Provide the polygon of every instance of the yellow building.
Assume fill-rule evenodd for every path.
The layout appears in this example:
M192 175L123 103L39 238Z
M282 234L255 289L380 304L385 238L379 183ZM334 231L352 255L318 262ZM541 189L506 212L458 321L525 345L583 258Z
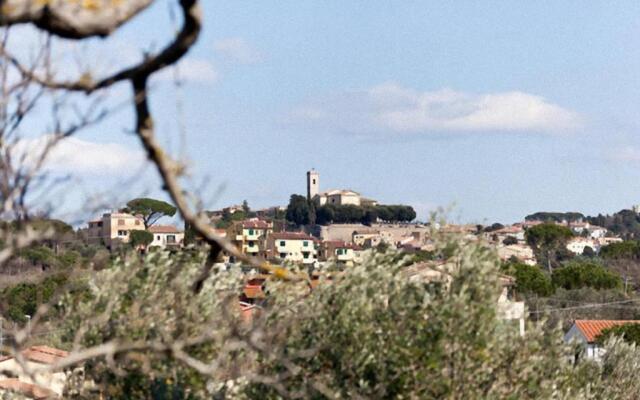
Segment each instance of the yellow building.
M264 256L266 249L266 242L268 237L273 231L273 223L263 220L257 219L257 218L243 221L237 225L237 232L234 237L236 245L245 254L253 256Z
M268 252L270 256L286 261L308 265L317 262L318 249L316 247L317 243L316 239L302 232L282 232L280 233L274 233L269 236Z
M135 230L145 230L144 223L140 216L136 216L126 213L106 213L100 218L88 222L88 230L86 230L88 242L94 244L102 244L111 249L115 249L120 243L129 243L130 231Z

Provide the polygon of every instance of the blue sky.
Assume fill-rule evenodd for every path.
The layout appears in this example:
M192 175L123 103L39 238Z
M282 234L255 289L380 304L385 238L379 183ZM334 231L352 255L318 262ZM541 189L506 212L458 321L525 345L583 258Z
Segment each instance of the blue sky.
M208 207L215 208L247 199L253 207L285 205L291 193L305 193L305 171L312 167L320 171L322 188L351 188L383 203L412 203L423 219L433 207L455 205L455 219L466 222L514 222L535 211L612 212L640 202L640 146L638 110L640 103L640 2L568 1L458 1L454 2L288 1L204 1L204 30L201 38L179 70L186 82L178 91L167 75L156 80L152 104L158 119L159 134L175 153L180 151L180 124L186 133L185 150L191 161L191 186L200 188ZM107 70L139 56L139 49L162 46L172 25L168 11L171 1L161 0L111 39L90 43L96 65ZM137 141L125 131L132 126L131 112L124 111L77 137L89 143L120 144L126 160L136 158ZM101 189L116 176L125 179L133 168L85 168L83 194L68 195L68 205L82 204L88 193ZM128 183L121 196L160 193L153 171L147 171ZM118 97L127 94L127 88L121 88Z

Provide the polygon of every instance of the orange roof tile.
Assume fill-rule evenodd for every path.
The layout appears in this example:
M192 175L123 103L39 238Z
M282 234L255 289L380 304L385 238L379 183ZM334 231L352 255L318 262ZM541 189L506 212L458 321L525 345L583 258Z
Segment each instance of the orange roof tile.
M302 232L282 232L278 233L273 233L271 236L276 240L308 240L312 241L317 239L308 235Z
M148 228L149 232L154 233L181 233L180 229L179 231L175 226L169 225L154 225Z
M22 354L24 358L30 361L46 364L53 364L63 358L68 357L68 352L66 351L47 346L33 346L29 348L22 351ZM4 361L13 358L11 355L0 358L0 361Z
M56 393L49 389L36 385L23 382L16 378L9 378L0 380L0 389L9 390L9 391L18 392L28 397L35 399L46 399L56 397Z
M589 343L595 342L596 338L601 334L603 330L617 326L634 323L640 323L640 320L575 320L574 322L578 330L582 333Z

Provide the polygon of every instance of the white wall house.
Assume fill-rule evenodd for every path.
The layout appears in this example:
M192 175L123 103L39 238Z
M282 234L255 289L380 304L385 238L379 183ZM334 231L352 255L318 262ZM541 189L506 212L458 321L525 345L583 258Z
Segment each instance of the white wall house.
M571 327L564 336L564 341L567 343L576 342L582 345L584 351L583 355L588 359L591 359L596 361L600 360L604 353L604 349L597 343L597 339L603 330L617 326L628 324L633 324L640 323L640 320L575 320Z
M566 248L573 253L578 255L582 255L587 247L590 247L593 251L597 253L600 249L600 245L598 241L594 239L590 238L578 237L570 239L567 243Z
M149 247L158 247L163 249L170 248L177 248L182 246L184 241L184 232L181 231L174 226L170 225L154 225L148 228L149 232L153 234L153 241L149 245Z
M271 256L286 261L297 263L301 263L306 265L315 263L317 259L316 239L302 232L283 232L271 234L268 241L269 252Z
M57 398L62 396L66 383L68 372L63 371L53 372L44 372L33 375L29 372L41 369L55 363L68 356L68 352L47 346L33 346L24 350L21 354L25 361L26 370L17 362L13 356L8 356L0 357L0 370L3 371L0 375L0 392L17 392L35 398Z
M353 205L357 206L366 205L377 205L376 201L362 197L359 193L352 190L331 190L320 192L319 173L313 169L307 172L307 195L309 200L313 200L318 206L329 205Z

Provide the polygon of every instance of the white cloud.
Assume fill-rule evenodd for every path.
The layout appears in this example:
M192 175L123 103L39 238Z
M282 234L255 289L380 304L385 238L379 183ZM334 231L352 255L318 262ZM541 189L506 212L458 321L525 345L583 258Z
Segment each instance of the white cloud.
M581 118L577 113L549 102L543 97L517 91L481 94L466 93L447 89L423 92L388 83L365 90L345 92L312 101L294 110L288 118L289 122L310 124L324 129L328 128L355 134L380 133L505 132L523 132L564 133L573 131L581 126Z
M142 151L130 148L118 143L99 143L83 140L76 137L70 137L62 140L53 147L47 157L43 169L47 171L78 175L93 175L120 174L137 171L142 167L145 161L145 157ZM17 159L24 155L26 165L35 163L53 137L49 134L35 139L25 139L17 143L13 151L13 158Z
M640 148L633 146L629 145L629 146L620 147L612 150L608 152L607 157L610 160L619 162L636 163L640 162Z
M254 48L243 39L238 37L226 38L215 41L213 45L214 50L230 61L242 64L252 64L261 61L262 55Z
M190 58L185 58L175 66L167 67L153 76L153 78L163 81L174 81L176 76L176 67L177 69L177 75L180 81L202 83L209 84L214 83L218 80L219 74L212 63L206 60Z

